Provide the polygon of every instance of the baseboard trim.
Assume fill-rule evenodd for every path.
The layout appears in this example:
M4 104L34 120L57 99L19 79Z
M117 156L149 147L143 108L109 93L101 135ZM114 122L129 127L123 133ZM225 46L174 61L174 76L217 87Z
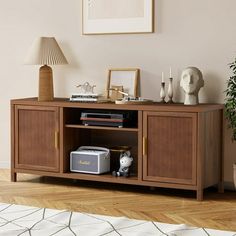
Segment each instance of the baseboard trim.
M10 169L10 162L4 161L0 161L0 169Z

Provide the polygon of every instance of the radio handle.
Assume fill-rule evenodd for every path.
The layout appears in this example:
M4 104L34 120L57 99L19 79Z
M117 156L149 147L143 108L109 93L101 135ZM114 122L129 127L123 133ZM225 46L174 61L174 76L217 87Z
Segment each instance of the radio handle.
M77 151L86 150L94 150L105 151L109 153L111 151L109 149L101 147L93 146L82 146L78 148Z

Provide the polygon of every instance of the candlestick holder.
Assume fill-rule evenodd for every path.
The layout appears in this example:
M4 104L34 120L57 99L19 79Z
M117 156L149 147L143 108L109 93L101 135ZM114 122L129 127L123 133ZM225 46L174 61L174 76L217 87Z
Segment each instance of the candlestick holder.
M167 94L169 98L169 99L167 103L174 103L173 100L173 78L169 78L169 82Z
M165 100L165 95L166 97L165 90L165 82L161 82L161 88L160 93L161 103L166 103Z

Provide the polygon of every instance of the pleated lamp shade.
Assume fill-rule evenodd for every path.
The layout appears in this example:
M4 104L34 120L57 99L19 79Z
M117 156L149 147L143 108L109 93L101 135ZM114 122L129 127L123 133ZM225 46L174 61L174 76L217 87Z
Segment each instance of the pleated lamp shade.
M54 99L53 84L53 79L52 68L47 65L57 65L68 64L67 60L66 59L55 38L53 37L40 37L34 41L32 47L31 47L27 57L25 60L25 64L32 65L44 65L40 67L39 74L39 88L38 101L51 101Z
M56 40L54 37L39 37L34 41L27 57L25 61L25 64L34 65L57 65L68 64L68 63L65 57Z

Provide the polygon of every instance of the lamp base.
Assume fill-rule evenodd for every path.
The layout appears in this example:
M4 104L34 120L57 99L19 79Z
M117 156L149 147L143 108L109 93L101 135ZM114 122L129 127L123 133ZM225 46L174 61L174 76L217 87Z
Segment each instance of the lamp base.
M40 66L39 73L39 88L38 101L52 101L54 97L53 86L53 77L52 68L46 65L45 65L41 67Z

